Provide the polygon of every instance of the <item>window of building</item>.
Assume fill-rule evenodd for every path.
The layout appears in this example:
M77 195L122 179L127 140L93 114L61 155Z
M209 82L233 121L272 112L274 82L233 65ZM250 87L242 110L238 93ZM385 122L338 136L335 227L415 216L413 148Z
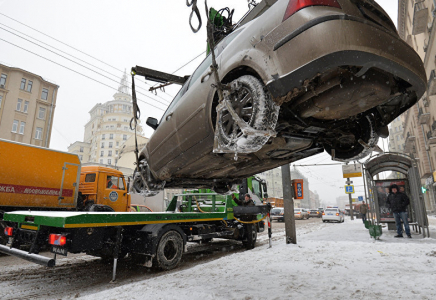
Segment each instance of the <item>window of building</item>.
M108 164L111 165L111 159L108 159Z
M79 158L81 162L83 160L83 156L81 155L79 155Z
M112 150L109 150L108 152L108 156L112 156Z
M19 134L24 134L25 126L26 123L22 121L21 120Z
M110 134L110 138L112 141L113 137L113 134Z
M19 121L17 120L15 120L13 121L12 132L16 133L18 129L18 127Z
M101 151L100 156L104 156L104 151Z
M119 151L117 149L116 151L116 155L118 155Z
M17 111L21 111L23 100L22 99L18 99L16 109Z
M48 96L48 89L44 88L42 90L41 99L46 100L47 100Z
M84 147L81 146L79 152L84 152Z
M124 126L124 130L127 131L129 130L128 126Z
M1 74L0 81L0 85L3 89L5 87L6 83L7 75L5 74Z
M25 89L26 81L26 79L24 78L22 78L20 86L20 89L23 90Z
M28 112L28 109L29 101L25 101L24 103L23 112L26 113Z
M100 159L100 164L103 164L103 159Z
M40 127L37 127L35 131L35 139L41 140L42 138L42 130L44 130Z
M123 140L127 140L127 135L123 135Z
M116 145L117 146L119 146L119 142L117 140Z
M109 126L104 127L107 129L109 129Z
M102 140L105 140L105 134L102 134Z
M113 148L113 142L109 142L109 148Z
M1 107L2 101L3 97L4 96L0 95L0 109Z
M104 148L104 142L101 143L101 148Z
M26 91L29 92L31 92L33 84L33 82L29 80L28 82Z
M111 125L110 128L113 129L114 129L114 125Z
M125 122L128 122L128 120L126 119L122 120Z
M42 107L40 107L39 110L38 118L41 119L45 119L45 113L46 109Z
M126 111L127 109L127 105L123 105L123 111Z

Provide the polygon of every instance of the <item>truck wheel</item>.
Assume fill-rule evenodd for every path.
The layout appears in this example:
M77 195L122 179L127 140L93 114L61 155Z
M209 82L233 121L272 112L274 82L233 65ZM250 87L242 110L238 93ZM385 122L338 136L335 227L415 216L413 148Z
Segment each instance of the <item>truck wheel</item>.
M247 233L247 237L246 241L243 241L243 244L247 250L249 250L254 249L257 238L257 232L255 228L256 227L252 225L254 224L247 224L246 227ZM251 235L250 233L251 231Z
M161 238L157 247L155 259L158 267L164 270L170 270L175 268L179 263L181 259L183 251L183 239L178 232L172 230L165 233Z

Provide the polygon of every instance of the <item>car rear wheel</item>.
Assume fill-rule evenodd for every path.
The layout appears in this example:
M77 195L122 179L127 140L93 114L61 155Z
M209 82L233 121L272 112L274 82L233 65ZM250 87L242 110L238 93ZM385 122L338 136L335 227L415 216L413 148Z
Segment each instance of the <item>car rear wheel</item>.
M331 155L333 159L341 161L348 161L354 159L359 159L369 155L372 151L372 147L376 145L378 141L378 137L371 116L367 116L355 122L348 128L341 128L342 133L340 134L339 138L336 138L330 142L324 143L324 147L327 153ZM365 147L362 142L368 146L369 147ZM351 134L346 134L350 132Z
M274 130L277 122L278 116L279 106L276 106L268 92L261 81L255 77L250 75L244 75L231 82L230 86L237 86L236 91L230 95L232 107L240 118L249 126L257 130L263 131L270 130ZM240 128L235 121L227 109L224 108L218 121L218 136L221 141L223 148L236 149L240 151L253 149L258 145L264 145L270 137L255 134L249 135L244 135Z

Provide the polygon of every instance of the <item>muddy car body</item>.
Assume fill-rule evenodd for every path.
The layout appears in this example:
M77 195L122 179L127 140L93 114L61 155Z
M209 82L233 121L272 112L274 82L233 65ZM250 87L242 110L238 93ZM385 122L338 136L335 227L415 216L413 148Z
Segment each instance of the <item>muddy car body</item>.
M210 54L185 83L159 122L150 118L147 123L156 129L149 142L140 154L141 165L138 169L143 175L135 184L136 189L158 190L164 187L190 187L213 186L219 193L242 178L326 151L335 159L341 161L355 160L366 156L376 144L379 136L388 137L387 125L416 102L426 90L426 78L422 62L416 52L399 37L391 20L379 5L371 0L313 0L309 1L279 0L261 15L248 23L238 26L215 47L219 79L232 88L229 97L236 113L251 127L263 131L275 131L260 148L253 152L216 150L217 140L222 144L233 145L244 144L247 137L238 129L229 113L225 111L217 117L218 97L213 75L210 69L212 60Z

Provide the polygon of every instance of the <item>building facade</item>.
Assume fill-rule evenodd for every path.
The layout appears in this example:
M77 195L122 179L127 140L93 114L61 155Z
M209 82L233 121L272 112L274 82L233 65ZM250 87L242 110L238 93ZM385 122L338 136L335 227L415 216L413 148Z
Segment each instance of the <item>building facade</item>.
M416 104L406 112L402 116L404 126L405 148L404 152L412 155L418 160L418 166L421 178L421 185L429 190L424 195L427 210L434 210L436 207L435 199L434 179L436 164L436 77L436 41L435 36L436 32L435 19L435 2L432 0L399 0L398 11L398 31L402 39L406 41L419 55L423 61L428 81L428 87L426 92L417 104Z
M96 104L90 111L90 119L85 125L84 140L75 142L68 147L68 152L74 153L78 155L82 163L97 163L110 166L116 166L120 158L120 154L127 141L134 136L134 130L130 127L130 123L133 113L133 105L131 96L128 91L127 86L127 75L124 73L118 92L113 95L113 100L103 103ZM143 140L142 133L142 126L138 124L136 130L138 136ZM133 159L130 166L123 165L134 169Z
M25 70L0 64L0 138L49 148L52 127L57 97L59 86L44 79L40 76Z

